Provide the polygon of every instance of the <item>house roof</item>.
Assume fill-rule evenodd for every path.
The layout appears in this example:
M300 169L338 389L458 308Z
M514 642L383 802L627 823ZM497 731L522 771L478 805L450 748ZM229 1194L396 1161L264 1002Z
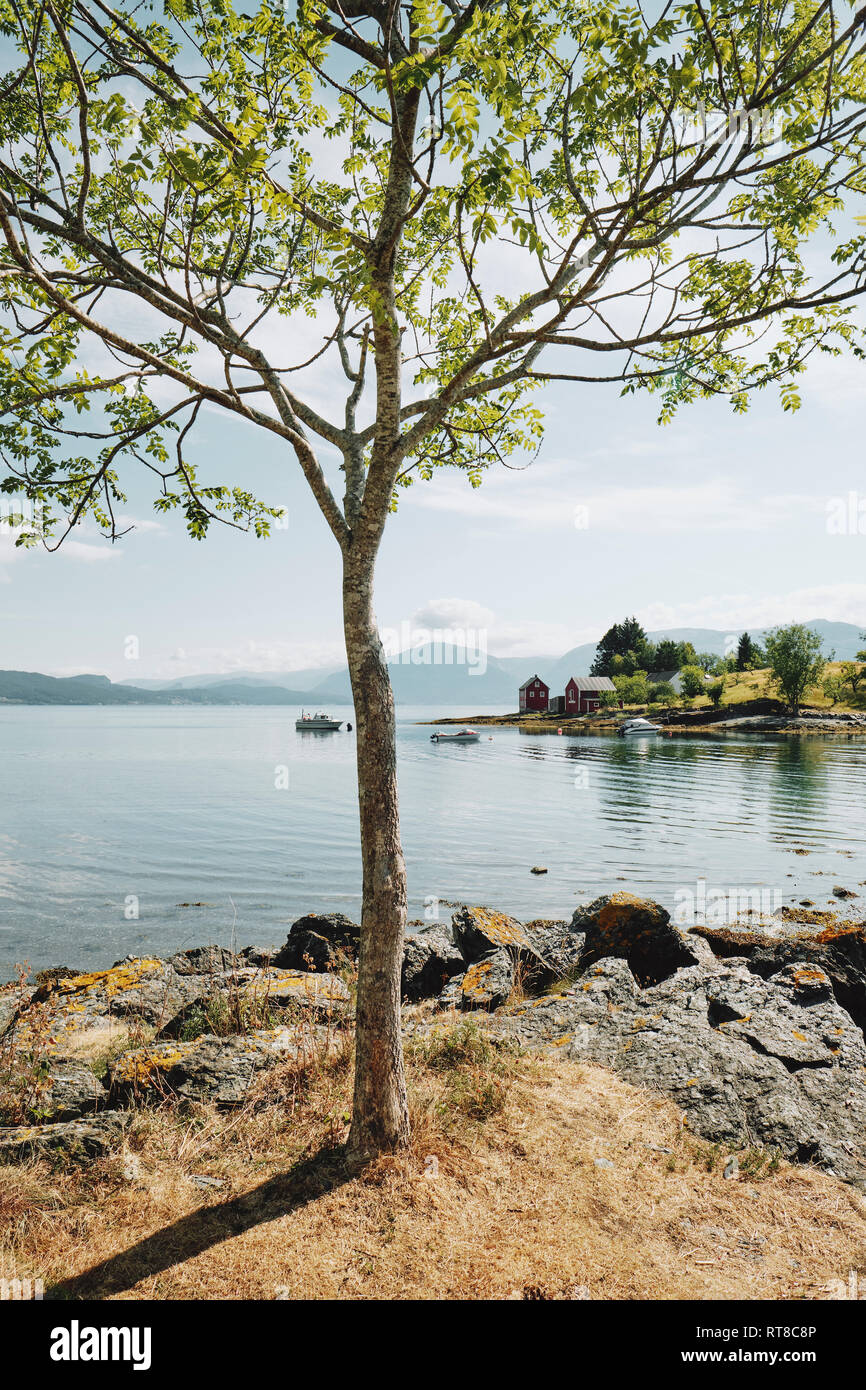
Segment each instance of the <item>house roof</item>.
M526 689L536 681L538 681L547 688L549 688L545 682L536 674L535 674L522 684L519 688L520 692Z
M593 692L608 691L614 691L615 687L610 677L604 676L600 677L572 677L569 683L573 683L579 691Z
M659 671L649 672L647 677L649 684L657 684L663 682L667 682L671 684L677 694L682 693L682 670L670 670L668 671ZM712 678L704 673L701 675L705 685L709 683Z

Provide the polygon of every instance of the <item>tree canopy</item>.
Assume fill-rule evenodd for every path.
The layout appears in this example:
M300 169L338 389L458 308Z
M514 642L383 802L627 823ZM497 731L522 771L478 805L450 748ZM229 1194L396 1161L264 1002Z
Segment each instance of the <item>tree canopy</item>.
M254 3L245 11L226 1L0 0L6 71L0 106L0 223L3 235L0 353L2 487L38 500L49 545L86 514L113 535L124 460L135 459L155 474L158 508L182 507L191 535L201 538L214 516L267 533L273 515L239 479L198 478L193 426L203 407L216 406L280 437L293 449L326 520L342 546L405 486L444 463L461 467L475 485L490 462L537 449L543 425L535 391L553 377L657 393L662 420L699 396L725 396L741 411L751 391L778 382L786 409L797 407L796 379L813 351L862 350L847 308L864 287L862 231L846 223L845 205L863 191L863 11L839 0L755 0L638 7L613 0L447 0ZM343 376L340 410L325 410L314 384L327 369ZM317 451L337 451L346 480L339 500ZM810 237L840 228L827 256L809 256Z
M792 713L797 714L806 690L820 681L826 664L822 651L822 640L818 634L801 624L793 624L787 627L779 627L766 635L766 652L772 675L772 680L786 700Z

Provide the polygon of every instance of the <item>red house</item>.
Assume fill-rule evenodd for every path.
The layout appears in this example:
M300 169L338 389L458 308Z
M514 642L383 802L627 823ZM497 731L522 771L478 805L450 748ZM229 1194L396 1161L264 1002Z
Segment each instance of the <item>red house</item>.
M519 687L519 712L546 712L548 708L549 688L538 676L534 675Z
M570 679L565 688L565 713L575 715L580 715L596 711L600 706L600 697L603 692L615 692L613 681L608 677L581 677Z

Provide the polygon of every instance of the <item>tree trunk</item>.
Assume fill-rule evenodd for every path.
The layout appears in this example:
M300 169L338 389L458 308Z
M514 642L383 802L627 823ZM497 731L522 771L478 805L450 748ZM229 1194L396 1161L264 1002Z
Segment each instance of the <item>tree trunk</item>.
M347 1149L350 1158L361 1162L379 1152L403 1146L409 1141L409 1126L400 1019L402 955L407 904L405 865L400 841L394 703L386 661L372 609L372 562L362 564L347 557L344 567L343 588L344 631L355 709L363 883L356 1021L356 1055L353 1114Z

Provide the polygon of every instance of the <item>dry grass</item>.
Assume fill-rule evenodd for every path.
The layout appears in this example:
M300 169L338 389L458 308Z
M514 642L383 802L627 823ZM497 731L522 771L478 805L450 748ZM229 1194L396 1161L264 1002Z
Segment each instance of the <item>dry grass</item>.
M726 1156L688 1136L670 1102L625 1084L601 1068L495 1051L475 1028L462 1026L408 1048L414 1135L412 1150L349 1175L340 1160L352 1076L346 1055L303 1079L288 1067L263 1079L261 1096L230 1117L204 1107L152 1109L136 1118L126 1152L81 1172L54 1172L44 1163L0 1170L0 1276L40 1277L61 1296L205 1299L252 1298L570 1298L585 1290L595 1299L825 1298L828 1281L866 1270L866 1202L849 1188L815 1171L781 1164L760 1153L745 1155L736 1181L721 1176ZM201 1189L192 1176L212 1178L223 1186Z
M782 699L777 688L773 684L770 670L766 668L760 670L729 673L726 677L722 705L726 706L764 698ZM824 693L822 688L823 680L831 676L840 676L843 662L827 662L820 683L807 689L804 699L804 707L825 712L863 712L866 687L860 686L860 697L855 700L850 692L834 706ZM690 707L697 709L710 707L711 702L707 696L697 696Z

